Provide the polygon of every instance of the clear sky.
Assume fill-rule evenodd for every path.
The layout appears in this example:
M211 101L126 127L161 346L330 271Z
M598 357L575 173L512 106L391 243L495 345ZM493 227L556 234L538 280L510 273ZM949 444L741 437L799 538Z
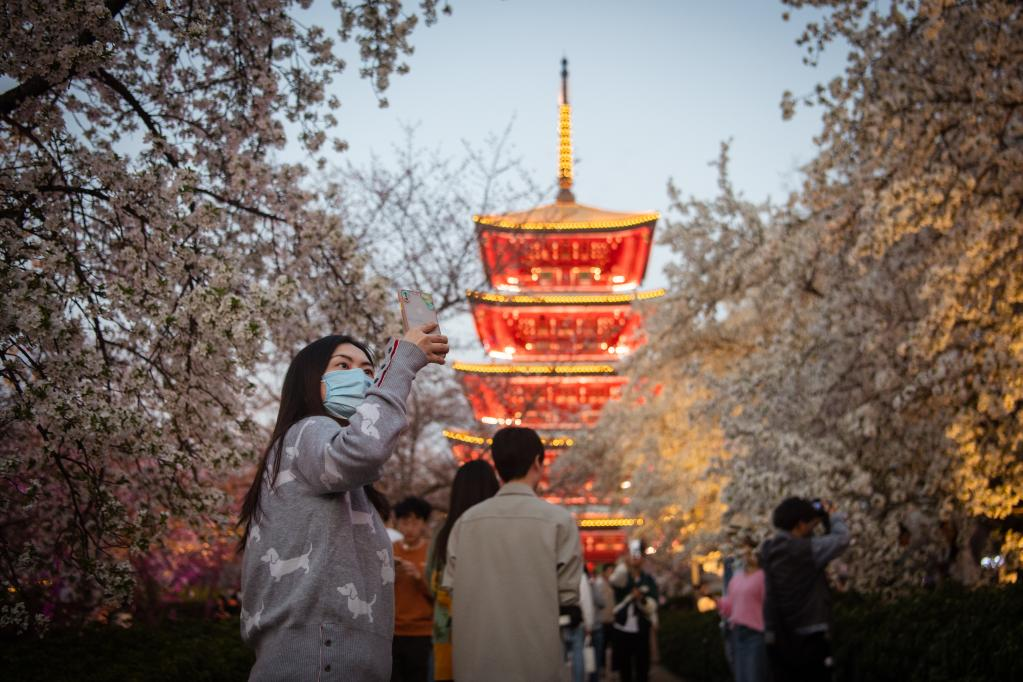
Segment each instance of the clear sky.
M561 56L568 57L576 164L574 194L579 202L619 211L667 211L669 177L687 194L710 199L716 192L716 172L707 163L717 158L721 141L732 139L731 177L736 187L751 199L782 199L799 184L798 167L814 156L813 137L821 127L817 111L800 111L792 121L782 121L779 103L786 88L801 96L841 71L845 51L835 50L816 68L805 66L795 41L812 15L804 10L783 21L784 6L770 0L451 0L454 13L431 27L418 26L412 38L411 73L392 79L389 109L379 109L368 83L357 78L355 59L333 88L342 101L339 133L352 145L347 155L356 164L374 153L386 158L393 143L402 139L402 124L417 125L417 144L458 154L462 139L478 144L490 133L502 132L512 118L514 150L542 187L556 180L558 98ZM447 321L448 334L467 337L455 350L463 360L483 357L469 318ZM655 247L644 288L664 286L663 264L672 257L665 247ZM330 7L324 2L312 12L330 25Z
M378 110L368 84L357 80L354 61L334 89L342 100L340 133L351 143L350 158L357 161L374 152L386 156L392 142L401 137L401 124L418 124L417 142L430 147L451 147L456 155L461 139L481 143L488 133L501 131L514 116L513 139L517 151L542 186L555 180L557 151L557 98L561 57L569 58L577 201L615 210L663 210L667 206L666 183L672 177L686 194L709 197L715 193L715 172L706 164L717 156L720 141L731 138L733 181L752 199L781 198L798 185L797 167L813 155L812 138L819 128L817 112L802 112L792 121L782 122L779 104L783 90L805 93L840 70L845 55L835 52L817 69L802 65L802 50L794 44L809 14L803 11L783 22L783 5L772 0L452 0L453 12L428 29L420 25L411 38L417 52L408 59L412 73L392 79L389 109ZM317 12L330 12L326 2Z

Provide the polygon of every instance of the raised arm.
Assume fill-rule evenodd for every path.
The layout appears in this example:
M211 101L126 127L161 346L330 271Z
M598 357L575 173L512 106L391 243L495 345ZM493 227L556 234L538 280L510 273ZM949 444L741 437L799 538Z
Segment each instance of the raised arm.
M811 542L812 556L817 567L822 568L847 549L850 543L850 534L843 515L839 513L833 513L830 517L831 526L830 531L827 535L812 537Z

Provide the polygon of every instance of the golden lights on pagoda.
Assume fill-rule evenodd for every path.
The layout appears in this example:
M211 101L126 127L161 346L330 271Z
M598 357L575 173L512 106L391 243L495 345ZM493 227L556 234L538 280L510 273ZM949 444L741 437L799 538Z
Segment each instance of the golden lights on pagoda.
M569 104L565 103L559 107L559 187L563 189L571 189L573 181L573 166L571 136L571 108Z
M480 302L499 304L528 305L602 305L627 303L650 300L661 297L667 293L664 288L645 292L613 294L562 294L540 295L506 295L497 293L468 290L467 297L471 303Z
M518 212L474 216L485 273L492 291L467 291L479 337L488 355L501 362L453 364L477 420L486 427L525 426L540 431L549 460L574 443L574 438L562 435L595 426L605 405L620 398L628 380L616 371L615 363L647 341L638 304L665 296L666 290L638 291L645 275L658 214L654 212L616 212L576 203L572 190L574 179L567 60L562 60L562 91L558 109L558 193L555 202ZM577 490L552 490L546 499L577 508L586 560L613 560L625 550L625 530L641 527L644 519L612 517L600 512L611 501L594 494L592 481ZM453 431L443 432L459 461L489 457L490 439L483 435Z
M560 222L553 220L544 220L539 215L532 219L521 219L520 214L492 215L473 215L473 221L480 226L510 230L535 231L568 231L575 232L620 229L655 223L661 217L658 212L640 214L623 214L618 217L608 217L601 219Z

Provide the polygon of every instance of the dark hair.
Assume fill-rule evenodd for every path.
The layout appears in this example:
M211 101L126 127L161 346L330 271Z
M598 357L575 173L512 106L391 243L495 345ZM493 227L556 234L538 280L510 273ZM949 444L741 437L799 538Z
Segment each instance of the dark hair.
M259 520L261 494L264 480L268 478L268 487L276 482L280 466L280 455L285 435L292 426L303 419L312 416L330 416L323 406L320 388L321 381L334 350L341 344L348 343L363 351L371 363L375 364L374 357L367 344L346 335L330 335L310 343L297 353L290 363L283 382L280 405L276 421L269 443L264 451L252 483L245 496L237 526L244 526L244 532L240 537L238 550L244 550L251 524ZM381 494L370 486L365 486L367 495L376 508ZM266 472L272 458L272 472Z
M425 521L428 519L432 511L432 505L427 501L421 498L413 496L408 496L394 506L393 512L396 519L405 518L409 516L415 516Z
M539 457L542 464L544 455L544 447L538 434L532 429L521 427L507 427L498 431L494 436L491 450L493 462L502 480L506 482L522 478L527 474L534 461Z
M472 460L459 467L452 484L448 514L436 537L433 554L435 566L440 567L445 566L448 541L452 527L461 515L471 507L494 496L499 489L500 485L492 467L485 460Z
M808 500L798 497L790 497L783 500L774 510L772 514L772 522L775 527L787 531L791 531L801 522L810 522L818 515Z

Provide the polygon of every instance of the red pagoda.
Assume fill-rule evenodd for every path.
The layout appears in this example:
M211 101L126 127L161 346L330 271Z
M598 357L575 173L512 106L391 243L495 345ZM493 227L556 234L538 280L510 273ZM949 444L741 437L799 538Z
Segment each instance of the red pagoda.
M484 364L454 363L477 420L491 428L515 424L537 429L544 438L548 463L573 442L572 433L595 425L605 404L619 397L627 380L617 372L616 363L646 341L641 316L634 304L664 295L664 290L641 292L658 214L612 212L577 203L573 194L573 168L567 62L563 59L559 120L558 193L555 202L520 212L474 216L485 271L493 292L467 291L478 335L488 356L496 361ZM626 528L643 523L641 519L614 517L586 485L580 491L549 491L548 500L569 506L576 512L587 561L612 561L626 550ZM473 434L445 432L459 461L486 456L490 438Z

